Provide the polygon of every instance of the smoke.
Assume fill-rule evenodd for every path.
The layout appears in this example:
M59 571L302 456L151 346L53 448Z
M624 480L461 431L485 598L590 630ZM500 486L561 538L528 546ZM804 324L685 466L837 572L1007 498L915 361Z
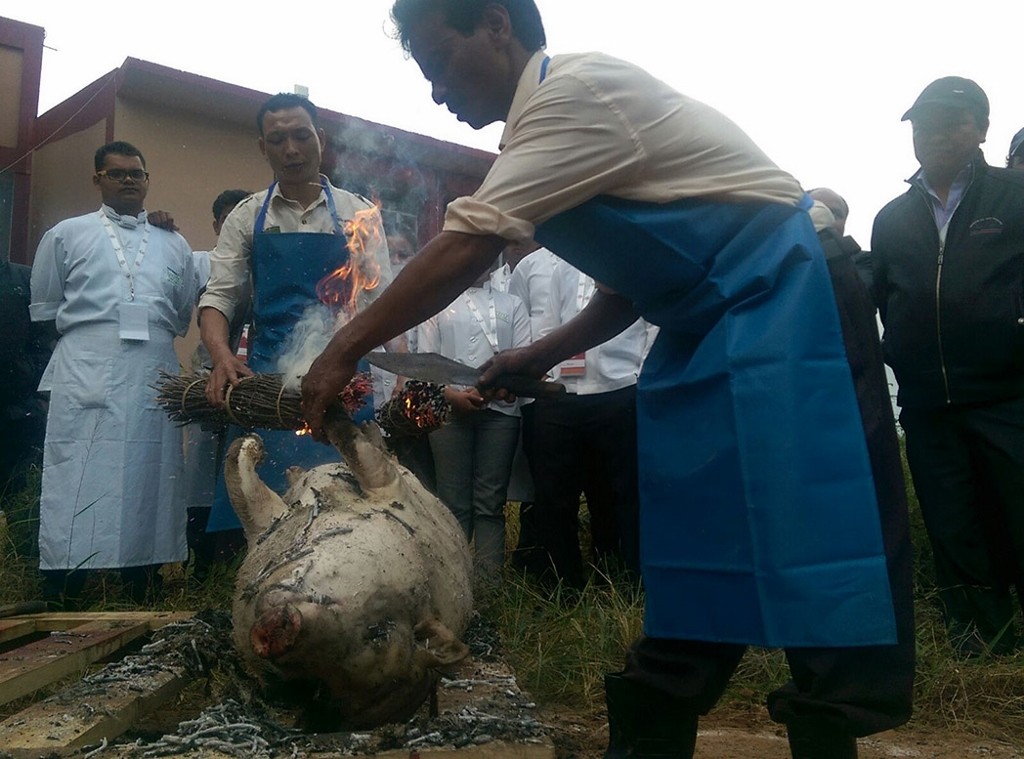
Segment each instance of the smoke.
M301 379L308 371L311 364L325 348L337 330L347 322L348 318L344 312L339 310L336 316L332 309L322 303L312 303L305 311L285 342L280 356L277 361L277 372L282 375L285 389L292 391L299 391L301 387Z

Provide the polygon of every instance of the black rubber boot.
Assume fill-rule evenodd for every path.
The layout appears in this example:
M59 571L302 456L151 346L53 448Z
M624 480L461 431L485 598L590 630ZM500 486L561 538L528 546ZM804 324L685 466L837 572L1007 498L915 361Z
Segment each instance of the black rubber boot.
M605 685L610 737L605 759L692 759L696 740L698 716L680 701L660 691L624 679L621 674L605 675Z
M857 759L857 749L856 738L835 725L822 721L809 720L787 725L788 739L793 759Z

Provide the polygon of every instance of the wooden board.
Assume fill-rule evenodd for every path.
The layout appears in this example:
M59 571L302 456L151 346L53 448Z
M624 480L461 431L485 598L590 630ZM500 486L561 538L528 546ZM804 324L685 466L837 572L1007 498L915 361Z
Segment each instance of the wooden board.
M0 642L18 642L18 638L48 632L47 638L24 643L0 655L0 705L30 694L66 677L84 672L89 665L118 651L147 633L170 623L186 620L192 616L192 612L102 612L62 613L34 614L0 620ZM0 722L2 748L38 754L39 750L54 751L96 743L120 735L141 715L150 712L177 694L190 681L182 666L152 666L144 676L106 683L94 689L85 700L73 686L31 706Z
M115 738L129 729L140 717L153 711L180 693L191 679L182 667L169 667L144 676L107 684L104 692L73 703L57 695L33 705L0 723L0 740L7 751L30 750L37 751L86 746Z

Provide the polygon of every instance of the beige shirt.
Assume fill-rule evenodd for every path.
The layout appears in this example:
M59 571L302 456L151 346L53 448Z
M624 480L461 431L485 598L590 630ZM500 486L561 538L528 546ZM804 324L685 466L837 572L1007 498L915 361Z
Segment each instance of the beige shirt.
M241 201L232 211L224 222L215 250L211 252L209 283L199 302L199 308L210 307L217 309L232 323L236 313L247 309L252 290L250 260L255 222L268 193L265 189ZM362 292L357 301L357 310L362 310L380 294L392 280L390 260L380 215L372 203L357 195L330 185L342 230L359 213L371 227L368 244L380 270L379 283L374 289ZM275 184L267 211L264 231L277 227L283 233L334 233L334 225L324 192L310 205L304 208L299 202L285 198Z
M639 67L600 53L564 55L551 58L543 84L539 81L545 54L539 51L530 59L520 79L502 137L501 152L476 194L455 200L448 208L444 229L473 234L494 234L516 242L532 238L535 225L599 195L659 203L695 197L726 201L761 201L796 205L804 193L797 181L773 163L738 126L713 108L680 94Z

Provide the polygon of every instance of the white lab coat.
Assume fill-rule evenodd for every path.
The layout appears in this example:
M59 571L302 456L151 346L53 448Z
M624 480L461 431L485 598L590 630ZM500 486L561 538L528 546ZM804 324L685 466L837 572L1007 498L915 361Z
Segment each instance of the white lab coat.
M173 348L173 336L184 334L191 318L198 285L190 247L180 235L151 227L146 255L136 269L136 261L146 225L142 214L135 227L104 206L122 246L132 280L127 278L98 212L62 221L42 237L33 265L31 315L35 321L54 320L61 336L39 389L51 393L44 454L39 537L41 569L118 568L182 561L187 557L184 505L174 492L182 483L181 434L154 400L159 370L175 373L180 369ZM122 303L144 304L150 339L121 339ZM134 300L128 298L133 281Z

